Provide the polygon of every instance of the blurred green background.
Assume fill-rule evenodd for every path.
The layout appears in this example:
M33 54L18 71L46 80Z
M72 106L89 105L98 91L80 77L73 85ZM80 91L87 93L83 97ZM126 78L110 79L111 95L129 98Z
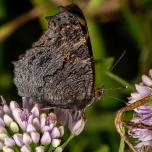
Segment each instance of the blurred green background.
M141 74L146 73L152 66L152 0L82 0L21 0L0 0L0 94L4 96L7 100L16 100L21 101L21 98L17 94L16 88L13 84L13 67L12 62L18 59L19 55L24 53L26 49L30 48L33 42L37 41L43 30L47 28L47 24L45 18L43 17L53 15L58 12L58 5L66 5L71 3L75 3L80 6L85 14L89 30L90 37L92 45L95 63L96 73L96 87L104 87L104 94L101 101L95 103L86 110L86 115L87 121L85 129L83 133L77 137L73 139L65 150L65 151L76 152L118 152L120 139L115 129L114 123L114 119L116 111L125 105L126 98L130 92L134 90L134 83L139 82ZM118 64L113 68L113 65L122 57L122 58ZM127 90L122 88L127 85ZM126 51L125 55L122 54Z

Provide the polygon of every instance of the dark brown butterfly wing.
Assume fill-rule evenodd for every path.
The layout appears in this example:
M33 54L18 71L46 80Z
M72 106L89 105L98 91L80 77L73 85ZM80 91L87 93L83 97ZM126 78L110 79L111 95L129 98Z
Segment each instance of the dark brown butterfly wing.
M49 26L47 30L43 34L37 42L33 44L33 47L27 51L25 55L21 57L18 61L14 62L15 68L15 75L14 82L18 89L19 96L32 97L39 102L52 106L67 108L72 108L81 109L90 103L94 95L94 72L92 58L92 53L86 22L81 10L75 5L70 5L65 7L61 7L59 14L51 17L47 17L48 22Z

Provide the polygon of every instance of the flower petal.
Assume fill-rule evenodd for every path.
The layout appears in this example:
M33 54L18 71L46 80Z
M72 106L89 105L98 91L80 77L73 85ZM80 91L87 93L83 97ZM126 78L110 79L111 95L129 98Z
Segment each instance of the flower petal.
M152 86L152 79L149 77L145 75L143 75L142 78L143 83L147 86Z
M21 152L31 152L31 149L29 145L24 145L23 147L22 145Z
M49 133L50 132L45 131L47 132L44 132L41 138L41 144L43 145L47 145L51 143L51 137Z
M23 145L23 135L21 134L17 134L13 135L13 137L14 139L16 144L20 147L24 146Z
M55 148L59 146L61 142L61 140L59 139L52 139L52 146Z
M23 136L23 143L26 145L28 145L32 143L32 140L29 134L28 133L24 133Z
M14 146L15 145L15 141L10 137L6 137L4 140L4 142L5 146L10 147L10 148Z
M39 142L40 138L40 134L37 132L31 132L31 137L33 142L36 144Z
M61 135L59 129L56 127L54 127L51 133L51 137L54 138L59 138Z
M36 147L36 152L44 152L44 146L38 146L40 147Z

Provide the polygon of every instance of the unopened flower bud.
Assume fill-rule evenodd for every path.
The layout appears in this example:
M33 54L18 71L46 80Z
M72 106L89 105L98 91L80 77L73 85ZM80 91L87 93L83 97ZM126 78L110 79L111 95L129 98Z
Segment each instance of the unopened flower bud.
M59 139L53 139L52 142L51 142L53 147L55 148L59 146L61 142L61 140Z
M23 123L22 119L21 121L22 110L18 108L15 108L12 112L13 116L15 120L19 125L22 129L23 131L26 130L27 127L25 123Z
M13 111L17 108L19 108L19 104L18 106L17 102L13 101L10 102L10 107L11 111Z
M28 124L32 124L33 120L33 117L35 116L31 115L30 115L28 119Z
M41 127L45 126L46 121L46 117L47 117L45 113L42 113L40 116L40 121Z
M13 137L16 143L19 147L22 147L23 145L23 135L21 134L15 134Z
M34 118L32 124L33 124L35 128L39 130L40 128L40 122L38 118Z
M62 146L61 148L60 146L56 148L54 152L62 152L63 151Z
M3 120L4 118L4 122L8 127L13 121L13 120L9 115L5 114Z
M40 147L36 147L36 152L44 152L44 147L42 146L38 146Z
M47 145L51 143L51 137L49 133L50 132L45 131L47 132L44 132L41 138L41 144L43 145Z
M0 127L0 133L3 133L7 134L7 130L3 127Z
M19 128L17 123L13 121L10 125L10 129L11 129L13 133L18 133L19 132Z
M14 152L14 150L5 146L3 148L3 152Z
M29 145L24 145L23 147L22 145L21 152L31 152L31 149Z
M83 118L80 119L75 123L70 126L69 124L69 127L73 135L78 135L83 131L85 124L85 122Z
M38 104L35 104L31 111L34 116L35 117L39 117L39 113L40 115Z
M143 83L147 86L152 86L152 79L149 77L145 75L143 75L142 78Z
M2 141L7 137L9 136L5 133L0 133L0 140L2 140Z
M37 132L31 132L31 137L33 142L36 144L39 142L40 138L40 134Z
M50 113L47 118L48 118L49 123L52 124L56 125L57 121L57 118L55 114L54 113Z
M14 146L15 145L15 141L10 137L6 137L4 140L4 142L5 146L10 147L10 148Z
M54 138L59 138L60 136L60 132L58 128L56 127L54 127L51 133L51 137Z
M11 113L11 111L8 105L6 104L4 104L3 109L4 113L8 115L12 114Z
M32 140L29 134L28 133L24 133L23 136L23 143L27 145L32 143Z
M27 128L27 132L30 132L28 133L36 131L35 127L31 124L28 124Z

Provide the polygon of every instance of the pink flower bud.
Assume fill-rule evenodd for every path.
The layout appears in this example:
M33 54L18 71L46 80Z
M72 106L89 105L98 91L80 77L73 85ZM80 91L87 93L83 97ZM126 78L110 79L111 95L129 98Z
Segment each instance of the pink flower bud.
M78 135L83 131L85 124L85 122L83 118L82 118L77 121L70 124L69 125L69 129L71 130L72 134L77 135Z
M23 135L21 134L15 134L13 137L16 143L19 147L22 147L23 145Z
M39 113L40 115L38 104L35 104L31 111L34 116L35 117L39 117Z
M50 126L45 126L41 127L41 129L42 132L48 131L51 131L52 130L52 126L50 129Z
M51 137L49 133L50 132L45 131L47 132L44 132L41 138L41 144L43 145L47 145L51 143Z
M29 124L31 124L33 121L34 116L32 115L30 115L27 122Z
M60 133L59 129L56 127L54 127L51 133L51 137L54 138L59 138L61 134Z
M44 147L42 146L38 146L40 147L36 147L36 152L44 152Z
M29 132L35 132L36 131L35 127L31 124L28 124L27 128L27 132L31 133Z
M13 111L17 108L19 108L19 104L18 106L17 102L13 101L10 102L10 107L11 111Z
M23 136L23 143L27 145L32 143L32 140L29 134L28 133L24 133Z
M33 142L36 144L39 142L40 138L40 134L37 132L31 132L31 137Z
M149 77L145 75L143 75L142 78L143 83L148 86L152 86L152 79Z
M15 120L19 125L22 129L23 130L25 131L27 127L27 123L23 122L21 119L22 114L22 110L18 108L17 108L13 110L12 113Z
M46 116L47 118L46 114L42 113L40 116L40 121L41 127L45 126L46 120Z
M50 113L47 118L47 119L49 122L49 124L54 124L55 126L57 122L57 118L55 114L54 113Z
M29 145L24 145L23 147L22 145L21 152L31 152L31 149Z
M15 145L15 141L10 137L6 137L4 140L4 142L5 146L9 147L13 147Z
M8 105L6 104L4 104L3 109L4 113L8 115L12 114L11 113L11 111Z
M136 84L135 87L138 93L140 93L143 97L147 95L151 94L151 89L149 87Z
M32 124L33 124L35 128L39 130L40 128L40 122L38 118L34 118Z

